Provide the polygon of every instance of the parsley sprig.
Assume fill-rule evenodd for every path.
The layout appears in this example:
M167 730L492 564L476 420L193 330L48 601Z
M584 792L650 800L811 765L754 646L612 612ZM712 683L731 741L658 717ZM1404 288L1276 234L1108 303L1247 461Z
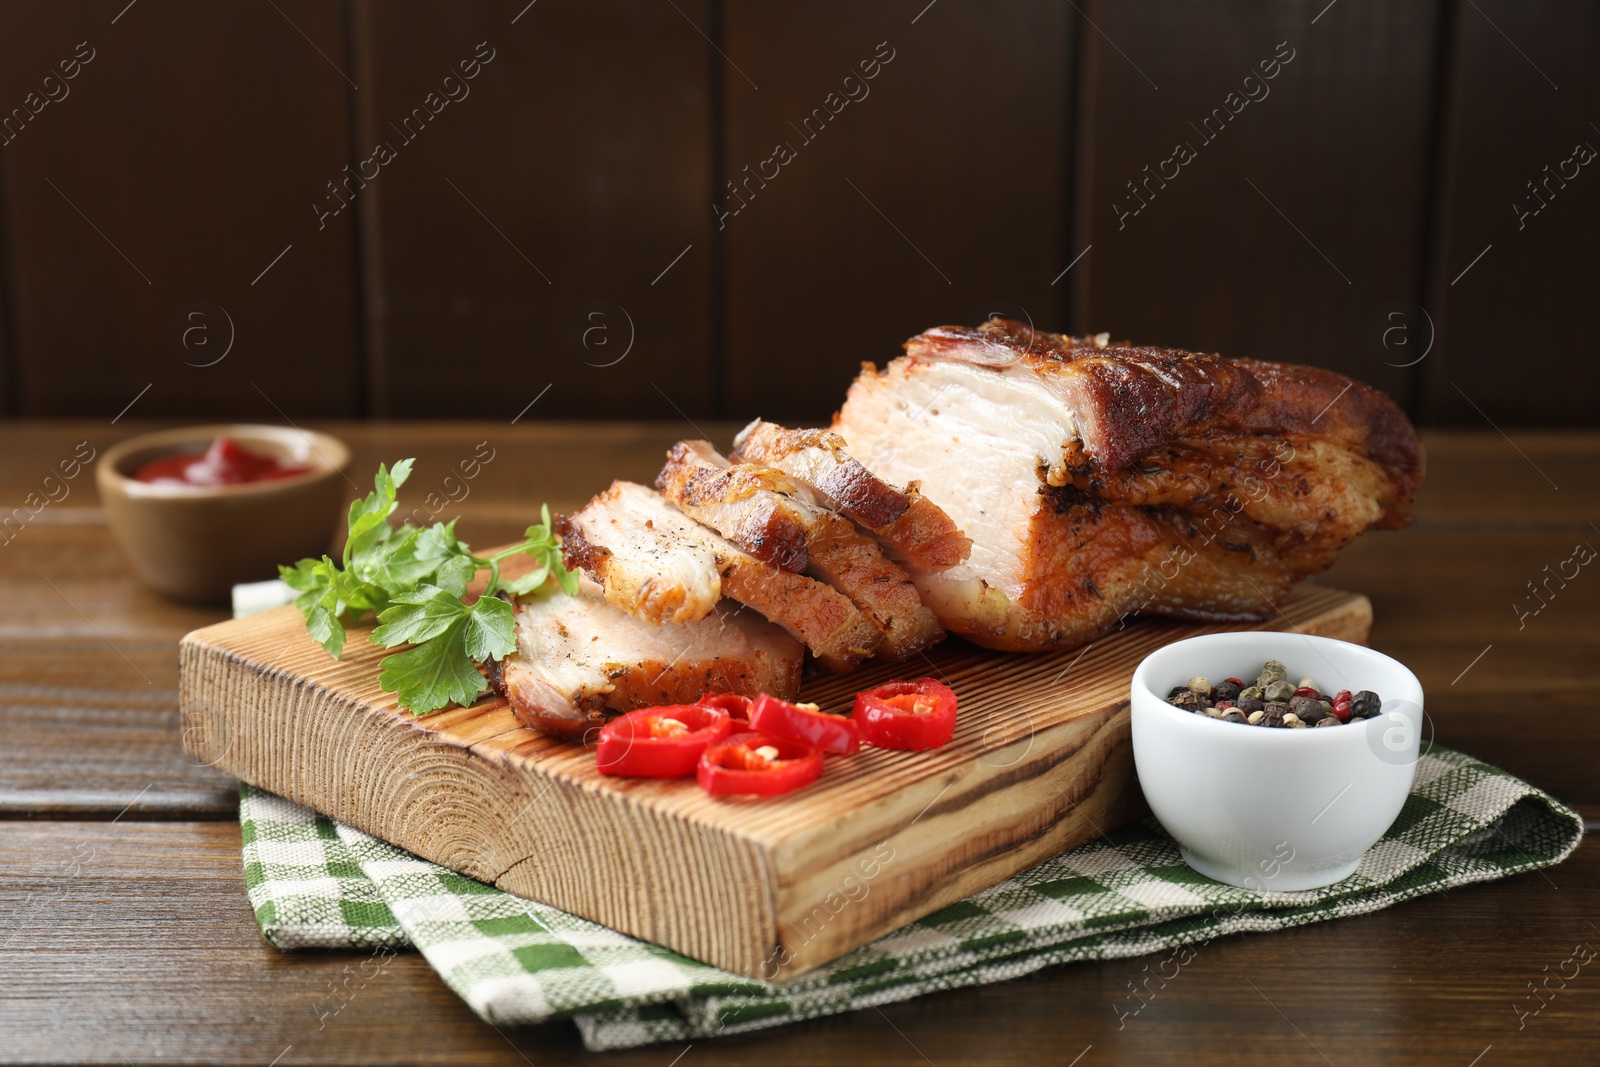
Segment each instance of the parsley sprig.
M455 533L456 520L420 527L407 523L395 528L389 520L396 509L398 491L411 474L413 459L399 460L391 470L380 464L373 493L351 503L342 561L308 558L278 569L284 581L299 593L295 600L311 636L337 660L342 654L347 626L372 613L379 622L369 640L388 648L404 644L413 646L380 661L379 687L396 695L401 706L418 715L473 702L488 689L475 664L505 656L516 648L513 606L496 593L527 596L557 588L570 596L578 591L578 575L564 567L547 506L541 509L541 523L527 528L524 541L488 557L478 557ZM518 554L533 557L539 565L518 578L503 578L500 563ZM484 591L470 604L464 598L468 582L484 568L490 572Z

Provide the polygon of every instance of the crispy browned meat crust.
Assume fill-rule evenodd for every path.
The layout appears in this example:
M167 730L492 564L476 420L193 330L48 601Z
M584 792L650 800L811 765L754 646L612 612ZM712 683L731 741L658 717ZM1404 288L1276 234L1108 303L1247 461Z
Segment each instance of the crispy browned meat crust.
M1034 330L1016 321L996 319L977 327L937 327L905 342L906 353L913 358L954 359L998 368L1023 363L1048 375L1068 397L1078 417L1085 453L1105 472L1125 471L1153 449L1182 439L1201 439L1214 434L1296 435L1323 440L1366 456L1383 467L1394 484L1394 497L1403 508L1415 494L1423 474L1422 450L1414 429L1399 407L1380 391L1326 369L1111 342Z
M790 497L799 487L781 472L757 465L731 465L705 440L680 440L669 450L667 460L656 480L656 488L683 511L711 526L757 559L796 573L805 571L809 559L806 531L812 517Z
M875 652L883 637L878 629L844 594L815 579L759 561L737 545L680 511L652 488L618 480L576 514L558 520L567 566L580 568L603 587L606 601L650 622L691 622L704 618L724 595L748 605L804 642L829 670L848 670Z
M798 689L804 650L796 640L753 612L724 601L711 617L695 622L657 625L641 621L605 602L597 585L584 581L577 595L537 597L517 608L517 648L503 659L483 665L491 685L510 705L523 724L544 734L576 738L601 725L609 715L653 705L693 702L709 692L731 691L753 696L764 691L790 699Z
M825 429L792 429L758 419L742 431L729 458L737 464L759 464L782 472L806 484L822 502L873 532L909 567L919 570L944 570L962 561L970 551L971 542L940 507L922 496L915 482L902 490L880 479L847 452L842 436Z
M945 635L932 611L923 604L906 571L886 557L876 542L845 517L825 508L810 489L779 470L751 462L732 465L705 440L690 440L675 444L657 481L657 488L686 514L707 525L758 558L774 545L787 546L782 558L800 561L805 573L839 591L867 615L883 635L878 654L891 658L904 658L936 643ZM901 513L901 520L913 514L910 508ZM766 560L778 566L778 558Z
M1369 528L1402 525L1423 476L1423 450L1409 421L1383 393L1329 371L1047 333L998 319L976 328L938 327L906 342L907 355L882 372L868 366L857 380L835 424L857 450L884 456L887 477L924 480L949 498L940 500L978 540L972 563L939 575L915 575L920 591L948 629L995 648L1029 650L1081 643L1135 613L1218 620L1266 618L1295 581L1330 567L1343 547ZM1037 462L1032 479L1017 468Z

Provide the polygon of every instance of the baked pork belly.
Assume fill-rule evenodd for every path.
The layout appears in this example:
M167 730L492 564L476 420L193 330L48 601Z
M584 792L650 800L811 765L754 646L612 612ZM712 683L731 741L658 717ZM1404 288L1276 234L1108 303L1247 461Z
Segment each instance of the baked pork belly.
M607 715L655 705L694 702L706 693L730 691L752 696L764 691L790 700L798 691L805 649L797 640L752 611L726 601L699 621L657 625L639 620L606 602L599 585L584 579L577 596L551 595L520 604L517 609L517 649L502 660L485 665L492 685L511 705L522 724L546 734L574 738L603 723Z
M1421 482L1423 461L1415 431L1397 407L1379 391L1322 370L1050 334L997 319L975 329L947 327L926 331L882 371L868 366L855 381L834 425L852 455L872 457L873 472L890 482L917 482L974 543L967 560L942 572L913 571L913 579L946 628L992 648L1028 650L1082 643L1138 612L1217 620L1266 618L1295 581L1329 567L1340 549L1369 527L1405 525L1405 509Z
M605 601L649 623L694 622L706 618L724 595L751 607L805 643L825 668L847 671L875 652L881 641L881 631L846 596L822 582L762 561L676 508L652 488L618 480L576 514L557 519L567 566L584 571L603 588Z
M758 419L739 432L730 459L739 464L758 464L781 471L804 484L826 505L874 533L909 568L920 571L944 570L961 562L970 552L971 543L943 509L922 495L914 479L903 490L885 482L848 453L841 435L822 429L791 429Z
M838 590L868 616L883 636L877 655L901 660L938 642L945 634L933 612L925 605L906 571L887 558L876 542L848 519L825 508L807 487L778 470L752 463L732 464L707 441L681 441L671 449L656 484L661 493L687 515L711 527L759 560L793 571L802 571Z

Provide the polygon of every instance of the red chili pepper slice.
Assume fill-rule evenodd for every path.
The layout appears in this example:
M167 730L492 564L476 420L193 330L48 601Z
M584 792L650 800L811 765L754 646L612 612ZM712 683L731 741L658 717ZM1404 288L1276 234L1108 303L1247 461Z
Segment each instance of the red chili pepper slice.
M693 775L706 746L730 736L732 723L727 711L696 704L653 707L633 711L609 722L602 728L597 748L597 768L601 774L626 777L675 778Z
M917 751L939 747L951 740L955 727L958 702L956 694L948 687L931 678L915 681L893 681L857 695L852 716L858 726L862 740L878 747Z
M751 698L737 693L728 692L708 695L703 697L697 702L703 706L719 709L726 712L734 722L736 729L742 729L750 723L753 702Z
M830 753L850 755L859 751L860 739L857 725L851 718L821 712L815 704L794 704L762 693L756 700L749 720L750 728Z
M735 734L708 746L701 757L697 772L697 781L711 795L729 795L748 794L770 796L789 792L816 780L823 770L823 754L820 750L756 731Z

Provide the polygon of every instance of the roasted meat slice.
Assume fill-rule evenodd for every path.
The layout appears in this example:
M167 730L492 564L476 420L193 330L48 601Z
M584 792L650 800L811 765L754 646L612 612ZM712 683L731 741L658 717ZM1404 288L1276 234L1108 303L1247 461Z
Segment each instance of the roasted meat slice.
M605 602L600 586L585 579L577 596L549 595L517 606L517 650L487 668L491 682L526 726L547 734L572 738L603 722L607 714L653 705L694 702L707 692L732 691L752 696L764 692L791 698L798 692L804 649L795 639L754 612L725 601L700 621L659 625L644 622Z
M654 624L703 620L723 595L750 606L804 642L826 668L846 671L874 653L882 638L876 626L847 597L820 581L762 562L672 505L654 490L635 483L617 481L577 513L557 520L567 566L582 569L603 587L606 601Z
M808 488L781 472L755 463L730 464L708 441L694 440L675 444L657 480L657 488L684 513L713 528L758 559L805 572L839 590L868 615L883 635L879 654L899 660L937 643L945 635L933 612L924 605L907 572L886 557L876 542L849 520L820 505Z
M824 429L795 430L758 419L739 432L731 458L734 462L759 464L784 472L809 487L823 503L875 533L911 570L934 571L952 567L967 557L972 543L941 508L921 495L915 479L903 490L885 482L850 455L841 436ZM891 443L883 442L882 448L893 448Z
M754 464L734 466L705 440L680 441L669 450L666 463L656 480L656 489L683 512L714 529L759 560L801 574L809 563L809 532L820 510L805 502L802 487L780 471Z
M938 574L913 572L919 588L946 627L992 647L1025 650L1083 642L1134 612L1221 619L1265 618L1294 581L1330 566L1340 548L1369 527L1401 525L1422 476L1421 446L1405 416L1380 392L1325 371L1059 335L998 319L975 329L942 327L907 341L905 356L858 376L834 425L854 455L873 457L874 472L891 481L918 481L974 542L968 561Z

